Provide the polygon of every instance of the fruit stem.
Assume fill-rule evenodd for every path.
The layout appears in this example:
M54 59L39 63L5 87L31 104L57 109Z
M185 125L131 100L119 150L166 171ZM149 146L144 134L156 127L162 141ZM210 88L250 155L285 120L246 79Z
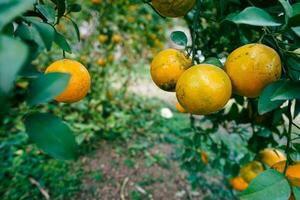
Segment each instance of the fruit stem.
M193 63L195 63L196 49L195 43L196 43L197 36L197 32L199 21L200 12L201 8L202 0L197 0L196 5L196 12L193 19L192 32L192 59Z
M292 102L293 101L289 101L288 104L288 120L289 120L287 136L287 143L285 152L287 156L287 159L286 164L284 170L284 174L286 174L287 170L290 160L290 151L292 139L291 134L292 136L292 124L293 122L291 110Z

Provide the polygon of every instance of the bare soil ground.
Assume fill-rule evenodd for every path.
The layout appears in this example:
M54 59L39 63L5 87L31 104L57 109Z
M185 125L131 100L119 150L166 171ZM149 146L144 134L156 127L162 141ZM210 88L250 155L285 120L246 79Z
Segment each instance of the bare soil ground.
M149 167L146 164L146 157L143 155L130 156L126 153L128 149L124 145L120 153L120 148L115 148L115 146L105 142L103 142L99 150L98 150L91 156L83 157L81 160L84 165L84 174L86 174L83 181L83 187L76 199L93 200L99 199L104 200L120 200L131 199L136 200L140 199L167 200L201 199L196 194L191 192L189 188L189 184L186 182L185 175L176 162L170 159L172 152L172 146L168 144L158 144L149 150L150 154L154 154L158 152L166 154L168 166L162 166L156 163ZM129 162L130 159L132 163Z

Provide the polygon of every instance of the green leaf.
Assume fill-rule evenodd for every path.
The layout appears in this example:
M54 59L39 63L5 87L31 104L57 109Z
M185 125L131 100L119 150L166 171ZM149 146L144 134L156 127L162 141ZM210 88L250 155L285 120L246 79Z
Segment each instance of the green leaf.
M26 25L22 23L23 24L20 24L17 28L15 32L15 35L19 37L24 40L33 40L33 38L30 28Z
M294 33L299 37L300 37L300 26L296 26L298 27L293 27L291 28Z
M15 17L19 16L26 11L31 8L33 8L34 0L2 0L0 3L0 30L2 30L4 26L13 20Z
M300 200L300 188L298 187L293 187L293 192L295 199L296 200Z
M47 153L55 158L59 159L68 160L77 158L77 145L75 141L75 137L70 129L65 123L55 116L47 113L35 113L26 116L25 122L26 130L31 140L37 144L37 146Z
M300 113L300 100L296 100L295 108L294 113L294 118L296 118Z
M300 82L295 82L288 80L286 80L275 92L271 97L271 101L281 100L285 100L300 99L300 95L299 90L300 92Z
M181 31L175 31L171 33L171 40L178 45L182 46L186 46L188 41L187 37L185 33Z
M299 81L300 79L300 57L293 55L288 55L287 58L286 66L288 69L288 73L292 79L292 80L297 81Z
M5 26L2 31L3 34L8 35L13 35L14 33L14 24L12 23L10 23L6 25Z
M0 93L5 94L9 93L13 86L14 82L16 78L27 58L28 54L28 49L26 45L20 41L13 38L7 37L9 36L0 35Z
M249 186L245 191L241 193L241 200L264 200L268 199L277 200L286 200L290 197L291 193L291 189L287 180L285 179L284 175L272 169L270 169L265 171L259 175L251 182Z
M74 4L69 4L68 6L68 10L67 8L68 12L80 12L81 10L81 5L76 3L72 3Z
M65 51L69 53L73 53L72 52L71 48L67 41L63 35L57 32L56 31L55 38L55 43Z
M40 4L36 6L36 7L42 15L46 18L48 23L53 23L55 22L56 12L54 8L52 7L53 6Z
M49 101L61 94L67 86L70 79L70 75L69 74L59 73L48 73L42 75L33 81L30 86L29 91L29 95L27 100L30 105L35 105L48 102Z
M75 31L78 41L80 41L80 32L78 27L76 23L71 19L70 19L75 30Z
M54 41L55 33L55 29L50 25L46 23L40 22L36 20L30 20L36 29L39 33L41 38L42 38L44 44L48 51L51 49L52 43Z
M237 24L244 24L256 26L280 26L281 24L276 22L267 12L262 9L255 7L248 7L239 13L234 15L229 15L226 19L233 22Z
M292 5L293 11L293 16L299 15L300 13L300 3L296 3Z
M272 83L265 88L262 92L259 98L258 103L258 111L260 115L262 115L275 109L282 105L284 102L284 100L271 101L270 97L283 83L283 81L278 81L273 83Z
M293 15L289 20L289 25L293 27L298 26L300 26L300 3L296 3L292 5L293 11Z
M289 19L290 18L293 16L293 9L290 3L288 2L290 1L284 0L279 0L279 1L283 7L285 11L285 20L287 24Z
M65 13L66 9L66 4L65 0L55 0L57 6L58 12L58 18L62 17Z
M210 64L217 66L223 69L224 67L220 60L218 58L212 57L210 57L206 59L205 60L203 63Z

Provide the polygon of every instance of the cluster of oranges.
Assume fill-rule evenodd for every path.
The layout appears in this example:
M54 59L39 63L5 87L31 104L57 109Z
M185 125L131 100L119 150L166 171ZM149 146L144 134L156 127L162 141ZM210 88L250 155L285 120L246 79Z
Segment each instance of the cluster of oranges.
M157 86L163 90L171 92L176 92L176 96L178 101L176 107L179 112L185 112L200 115L207 115L221 110L227 103L231 97L232 93L251 98L255 98L259 96L264 88L269 84L281 78L282 69L280 57L274 49L262 44L247 44L235 50L228 56L224 69L218 67L210 64L204 64L194 65L191 59L183 52L173 49L168 49L159 53L154 58L151 64L151 75L154 82ZM195 5L195 0L174 1L168 0L152 0L152 5L160 15L167 17L180 17L186 15Z
M108 42L110 38L109 37L109 36L105 34L101 34L98 36L98 40L100 44L104 44ZM111 38L111 41L115 44L119 44L122 40L122 39L121 35L117 34L113 34Z
M230 180L231 185L235 190L240 191L247 189L249 183L267 168L271 168L280 172L280 173L284 173L284 170L286 166L286 157L280 150L274 149L266 149L258 153L257 160L250 162L245 165L241 167L240 172L238 176ZM300 164L296 163L287 167L285 174L290 183L294 186L299 187L300 185Z
M101 45L105 45L106 44L111 40L111 42L115 45L120 44L122 41L122 36L118 34L113 34L111 37L111 38L106 34L101 34L98 36L98 40ZM99 66L104 67L109 63L113 62L114 58L114 56L112 55L108 55L110 56L102 57L98 58L97 63Z
M251 98L255 98L259 96L264 88L269 84L281 78L281 70L282 70L280 57L274 49L262 44L247 44L233 51L227 59L224 69L210 64L201 64L192 66L192 60L182 52L174 49L168 49L163 51L156 55L151 64L151 75L154 82L157 86L163 90L171 92L176 92L176 96L178 101L177 109L181 112L187 112L192 114L203 115L211 114L220 110L225 106L231 97L232 93Z

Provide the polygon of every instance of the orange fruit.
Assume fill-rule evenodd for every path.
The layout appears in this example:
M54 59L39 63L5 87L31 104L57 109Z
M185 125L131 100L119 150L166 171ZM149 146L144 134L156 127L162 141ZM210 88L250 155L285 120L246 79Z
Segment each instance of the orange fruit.
M105 44L108 40L108 36L106 35L105 35L102 34L98 36L98 41L103 44L104 42Z
M201 151L200 154L202 162L206 165L209 163L207 162L209 162L207 153L205 151Z
M230 183L233 188L238 191L244 191L246 188L247 190L248 184L242 177L238 176L239 177L236 177L230 180Z
M201 115L211 114L220 110L226 105L231 96L232 88L230 80L226 73L220 68L216 66L208 64L201 64L192 67L187 70L182 74L177 83L176 90L176 94L178 101L189 113Z
M76 61L67 59L62 59L64 60L58 60L53 63L46 69L45 73L59 72L63 73L67 73L71 75L71 77L67 87L66 88L60 95L55 98L58 102L73 103L81 100L85 97L88 92L90 88L91 83L91 79L88 70L80 63Z
M157 86L163 90L168 91L175 91L175 89L177 81L184 71L189 68L192 64L192 60L185 56L185 54L177 50L173 49L168 49L160 52L155 56L151 64L151 75L152 79Z
M101 0L91 0L92 3L97 5L101 3L103 1Z
M117 44L121 42L122 38L120 35L114 34L112 37L113 44L114 43L116 43Z
M293 186L300 187L300 163L297 163L293 165L289 165L286 172L286 176L287 178ZM283 173L285 168L286 162L287 161L281 161L272 166L272 168L282 173Z
M180 105L181 104L177 102L176 104L176 108L178 112L182 113L186 113L186 110Z
M101 66L105 66L106 64L106 60L104 58L100 58L97 60L97 64Z
M266 149L262 151L258 154L260 161L269 166L270 167L271 167L275 164L279 162L284 161L286 160L286 156L281 151L274 149Z
M249 183L254 179L255 179L257 175L264 171L263 167L261 163L257 161L253 161L243 166L242 167L240 170L240 176L248 183Z
M279 56L275 50L265 45L261 44L249 44L238 48L231 53L228 58L225 64L225 70L231 79L233 87L233 92L236 94L252 98L258 97L263 89L270 83L280 79L282 71L281 60Z
M181 17L185 15L194 7L196 0L152 0L152 4L156 11L161 15L165 17Z

